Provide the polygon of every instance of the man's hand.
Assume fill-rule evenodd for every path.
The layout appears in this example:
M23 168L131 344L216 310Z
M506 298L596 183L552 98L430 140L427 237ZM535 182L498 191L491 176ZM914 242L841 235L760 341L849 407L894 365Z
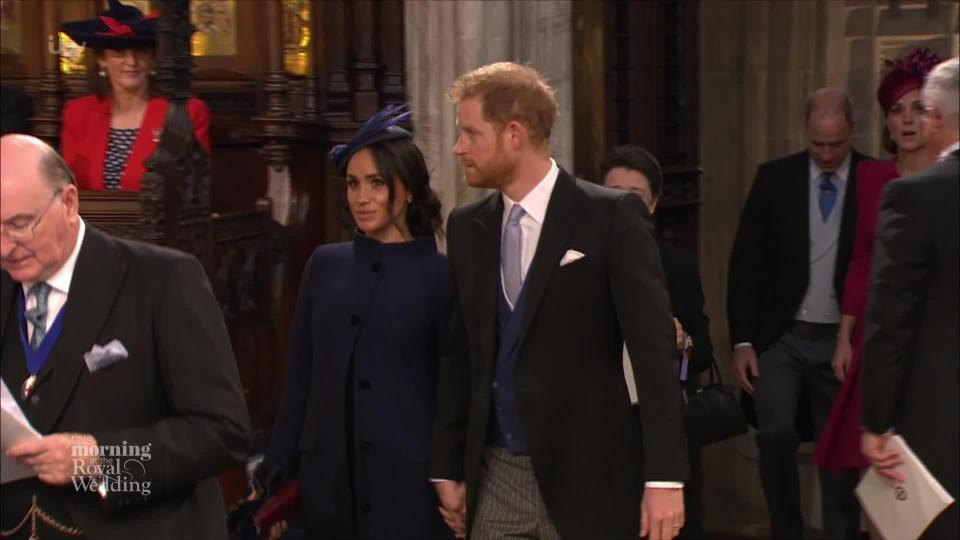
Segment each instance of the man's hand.
M288 529L288 523L284 519L273 524L270 528L267 536L268 540L280 540L283 535Z
M852 349L850 341L844 337L838 336L836 347L832 362L832 366L837 379L842 382L844 381L852 359Z
M678 488L646 488L643 495L641 511L641 526L640 537L647 537L651 540L670 540L676 537L683 526L685 520L683 498L683 490Z
M734 354L735 368L737 379L741 387L751 395L754 393L754 388L750 380L750 374L755 378L759 378L760 376L756 354L752 346L742 346L734 349ZM748 375L748 367L750 372Z
M445 480L441 480L434 483L441 504L439 510L445 522L454 533L456 538L465 538L466 534L466 492L464 483Z
M676 334L676 345L677 349L682 351L685 347L686 343L685 336L685 332L683 327L679 320L675 317L672 318L675 324Z
M905 481L907 476L901 471L896 468L904 462L899 453L895 451L886 450L886 446L892 434L879 435L864 431L862 438L862 452L875 468L880 475L891 485L896 485Z
M69 485L73 476L86 476L96 474L96 466L99 456L97 441L91 435L59 433L45 436L39 439L28 440L12 445L5 454L18 462L32 467L42 482L56 486Z

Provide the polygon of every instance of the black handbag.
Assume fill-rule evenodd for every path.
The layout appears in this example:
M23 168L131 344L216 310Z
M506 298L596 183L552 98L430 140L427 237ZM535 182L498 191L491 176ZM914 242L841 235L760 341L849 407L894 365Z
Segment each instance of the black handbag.
M693 446L703 446L728 439L748 432L747 421L735 395L735 389L724 386L716 360L712 359L709 382L694 391L688 392L686 388L682 390L688 439Z

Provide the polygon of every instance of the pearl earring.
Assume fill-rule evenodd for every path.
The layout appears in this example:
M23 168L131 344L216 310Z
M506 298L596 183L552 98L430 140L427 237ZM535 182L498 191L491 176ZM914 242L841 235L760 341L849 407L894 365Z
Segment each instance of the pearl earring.
M155 70L151 69L150 71L149 69L149 75L152 76L156 76L157 72Z
M98 75L102 78L106 77L106 73L104 69L101 68L98 73Z

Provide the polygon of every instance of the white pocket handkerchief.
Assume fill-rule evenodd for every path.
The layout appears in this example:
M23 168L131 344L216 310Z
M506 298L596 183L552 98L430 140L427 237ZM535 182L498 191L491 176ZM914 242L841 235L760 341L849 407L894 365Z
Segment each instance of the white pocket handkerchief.
M104 346L94 345L92 349L83 355L86 364L90 372L93 373L128 357L128 352L119 340L115 339Z
M572 263L585 257L584 254L576 250L567 250L560 262L560 268L568 264Z

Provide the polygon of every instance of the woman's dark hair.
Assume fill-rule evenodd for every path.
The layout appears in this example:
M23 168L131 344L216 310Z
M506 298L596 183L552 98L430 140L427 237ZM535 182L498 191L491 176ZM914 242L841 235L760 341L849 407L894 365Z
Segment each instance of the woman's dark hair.
M881 143L883 148L887 153L895 155L897 154L898 148L896 143L892 137L891 133L888 127L884 125L881 136Z
M89 86L96 95L101 98L111 97L112 93L112 85L108 77L102 77L99 75L100 69L98 57L106 52L106 50L97 50L87 49L91 52L86 55L87 77ZM155 75L148 74L147 90L149 97L155 97L159 96L159 90ZM152 52L153 59L156 58L156 48L149 48Z
M366 147L372 152L379 173L386 180L389 191L388 208L392 209L396 194L396 182L400 181L411 195L412 200L407 206L405 217L409 231L415 237L431 236L442 233L441 204L437 195L430 187L430 174L425 160L421 151L413 141L408 139L401 139L376 143Z
M654 196L659 198L662 192L663 176L659 163L647 150L637 145L625 145L614 148L605 158L601 164L600 171L599 183L603 184L608 173L613 169L619 167L640 172L647 178Z

